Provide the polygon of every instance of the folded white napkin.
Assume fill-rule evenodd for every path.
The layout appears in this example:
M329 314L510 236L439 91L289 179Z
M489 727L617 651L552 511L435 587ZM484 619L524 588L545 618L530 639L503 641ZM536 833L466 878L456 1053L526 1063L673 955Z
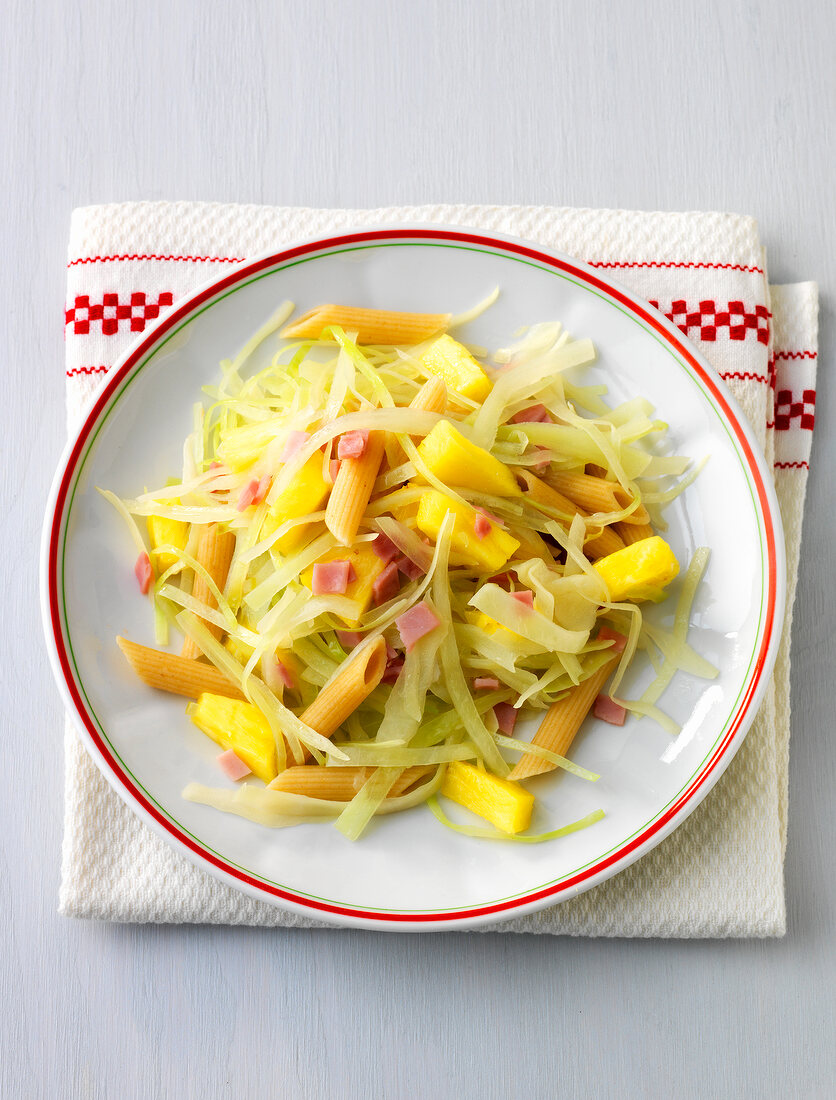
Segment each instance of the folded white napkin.
M597 888L543 912L493 925L488 930L600 936L720 937L781 935L785 928L783 862L786 839L787 771L790 727L789 636L814 416L817 339L817 290L814 283L769 287L756 224L751 218L724 214L673 214L520 207L435 206L370 210L322 210L191 203L134 203L80 208L72 217L69 250L66 343L68 424L72 430L92 390L138 332L196 285L248 258L298 239L355 226L385 223L447 223L503 232L555 248L590 262L656 304L686 332L733 390L772 463L785 526L789 574L787 623L773 681L753 727L724 777L687 821L645 858ZM319 924L237 893L191 865L148 830L108 787L68 723L66 733L65 830L60 908L63 914L127 922L191 922L304 927Z

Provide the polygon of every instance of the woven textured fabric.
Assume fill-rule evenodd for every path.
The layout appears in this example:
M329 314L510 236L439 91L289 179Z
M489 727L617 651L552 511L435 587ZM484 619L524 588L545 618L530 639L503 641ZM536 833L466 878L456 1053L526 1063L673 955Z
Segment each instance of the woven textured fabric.
M647 856L614 878L579 897L530 916L508 920L485 929L574 935L696 937L782 935L785 925L783 862L786 839L787 771L789 744L789 637L814 415L817 342L817 289L812 283L770 288L755 222L750 218L718 213L671 214L533 207L436 206L369 210L319 210L192 203L134 203L83 208L73 215L69 250L66 347L68 427L72 429L93 390L130 341L174 302L223 270L294 240L358 226L386 223L444 223L502 232L567 252L591 263L648 299L684 330L734 392L772 463L785 526L789 580L787 625L771 686L746 740L719 783L686 822ZM307 927L320 924L239 894L191 865L148 830L107 786L68 721L65 736L66 772L65 830L60 908L67 915L128 922L188 922Z

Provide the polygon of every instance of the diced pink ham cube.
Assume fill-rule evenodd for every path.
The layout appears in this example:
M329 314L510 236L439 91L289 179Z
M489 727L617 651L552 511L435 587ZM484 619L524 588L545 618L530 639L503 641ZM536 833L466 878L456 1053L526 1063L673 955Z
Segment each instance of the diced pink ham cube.
M339 460L351 458L360 458L365 454L368 444L369 430L353 430L342 435L339 440L337 450L337 455Z
M482 513L477 511L474 524L475 533L477 538L482 539L490 533L492 525L487 517Z
M390 562L374 581L372 588L374 604L377 606L393 598L398 593L400 586L398 567L394 562Z
M399 549L393 541L386 535L381 532L372 541L371 545L377 557L386 564L394 560L400 553Z
M291 460L305 444L310 438L310 433L303 431L293 430L288 435L280 460L285 463Z
M272 485L272 478L270 474L264 474L259 481L253 500L253 504L259 504L265 499Z
M511 703L503 702L495 705L493 709L498 725L498 729L503 733L509 736L513 735L518 712Z
M281 696L284 688L294 689L295 685L293 674L275 654L264 655L261 661L261 669L264 681L270 690Z
M512 597L523 606L529 609L533 609L533 603L534 595L531 590L523 590L512 593Z
M512 416L511 423L551 423L552 419L547 409L542 403L538 403L522 410Z
M136 561L134 571L141 591L143 595L148 593L153 577L153 569L147 552L141 552Z
M254 503L260 484L258 479L253 479L242 489L237 502L236 507L239 512L245 511L250 505Z
M234 781L239 780L252 773L250 767L230 748L216 757L217 761L227 776Z
M312 591L314 595L344 594L349 582L352 565L348 560L337 560L325 563L318 563L313 566Z
M425 571L420 566L405 555L396 559L395 563L400 571L410 580L416 579L420 576L424 575Z
M593 715L598 718L608 723L619 726L624 724L627 712L625 708L612 700L609 696L600 693L596 698L593 707Z
M497 690L500 686L500 681L494 677L475 677L473 681L473 686L475 690Z
M285 664L277 657L274 657L275 664L278 675L286 688L293 689L294 685L294 679L292 674Z
M336 482L337 475L340 467L340 463L338 459L331 459L329 462L329 476L332 483Z
M603 624L598 631L597 640L601 641L612 640L614 644L610 647L609 652L614 653L622 653L628 640L626 636Z
M354 631L337 630L336 633L338 640L344 649L352 649L362 641L364 635L360 632Z
M440 620L434 611L424 600L414 605L396 620L396 625L403 641L407 654L411 651L418 640L440 625Z

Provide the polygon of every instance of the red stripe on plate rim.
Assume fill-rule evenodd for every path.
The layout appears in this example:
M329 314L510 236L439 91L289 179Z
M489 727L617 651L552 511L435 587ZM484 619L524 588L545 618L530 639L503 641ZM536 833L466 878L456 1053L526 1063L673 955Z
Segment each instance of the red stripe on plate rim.
M710 371L706 370L681 337L658 311L644 306L584 266L512 240L446 229L404 227L354 232L308 242L259 259L202 288L161 320L142 340L106 382L76 438L55 496L48 541L48 607L54 644L64 682L77 715L116 784L163 830L200 860L252 890L300 908L382 926L460 922L509 913L552 897L555 901L578 892L585 882L620 862L631 863L636 851L674 820L709 779L720 777L716 770L732 746L765 673L775 624L778 556L772 504L748 436ZM616 851L566 879L519 897L467 909L427 913L365 910L309 898L258 879L212 853L171 822L125 774L91 720L76 685L60 627L58 551L66 502L77 464L91 432L118 385L166 332L211 298L276 264L336 247L398 240L448 241L510 253L552 267L591 286L638 317L675 350L713 395L745 456L765 522L768 568L767 610L763 636L749 684L723 738L694 780L658 818Z

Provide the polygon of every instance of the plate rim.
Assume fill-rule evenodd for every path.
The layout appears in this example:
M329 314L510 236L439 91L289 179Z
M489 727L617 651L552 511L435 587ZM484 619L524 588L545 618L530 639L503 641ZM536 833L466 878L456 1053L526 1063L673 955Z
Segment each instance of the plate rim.
M485 232L463 226L405 223L359 227L295 240L283 248L262 253L221 276L207 279L128 346L91 396L79 426L63 450L48 497L41 541L41 612L50 665L62 699L88 753L115 792L153 831L192 863L242 893L305 917L345 927L425 931L468 929L527 914L574 897L625 869L667 837L695 810L723 774L748 733L768 684L781 641L786 595L785 546L779 506L766 459L738 403L710 363L669 319L615 279L603 278L591 265L548 247L495 231ZM447 240L515 255L575 277L617 302L655 331L708 389L711 402L745 454L744 472L762 514L766 538L767 594L763 635L752 656L754 664L741 689L743 699L733 711L725 733L673 801L633 837L564 880L506 900L446 911L374 910L316 899L270 883L218 856L139 792L87 715L67 659L57 593L57 546L73 501L67 494L75 480L73 474L85 447L120 384L169 331L189 319L196 309L230 288L287 261L342 246L398 244L399 240L430 244Z

